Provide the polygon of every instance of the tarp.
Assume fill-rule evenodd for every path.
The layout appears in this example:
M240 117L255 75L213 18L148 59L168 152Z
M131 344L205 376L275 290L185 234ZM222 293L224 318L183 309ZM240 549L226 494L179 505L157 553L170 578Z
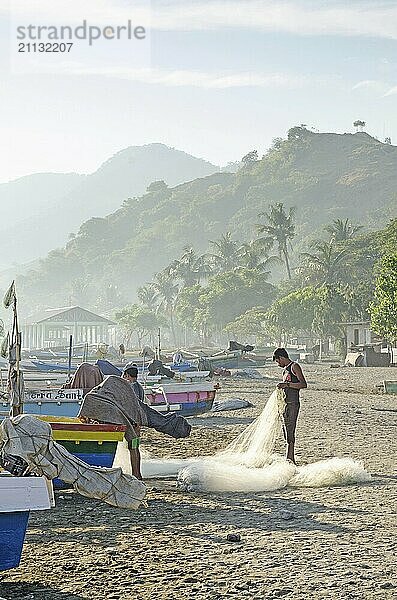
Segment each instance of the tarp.
M113 506L124 508L138 509L146 493L146 488L144 484L132 476L124 474L120 468L108 468L91 466L71 454L62 446L53 441L50 424L40 420L30 415L23 414L13 418L5 418L0 427L0 444L2 453L19 457L28 463L31 472L49 479L60 478L65 482L72 484L75 490L83 496L99 499Z
M122 370L117 367L110 362L110 361L102 359L98 359L95 364L98 366L103 375L107 376L108 375L116 375L121 376L122 374Z
M129 441L139 436L137 435L136 426L148 426L146 414L137 397L130 385L128 381L118 376L110 375L99 385L86 394L78 416L96 420L105 423L126 425L127 429L124 437Z
M65 384L63 387L65 389L84 389L88 390L91 389L99 384L103 381L103 376L99 366L84 362L77 369L70 383Z
M84 417L106 423L119 424L124 424L127 428L125 435L126 440L130 441L137 436L136 425L149 427L177 439L190 436L191 427L184 417L174 413L165 415L161 414L139 400L128 381L118 376L110 375L102 383L86 394L78 417Z

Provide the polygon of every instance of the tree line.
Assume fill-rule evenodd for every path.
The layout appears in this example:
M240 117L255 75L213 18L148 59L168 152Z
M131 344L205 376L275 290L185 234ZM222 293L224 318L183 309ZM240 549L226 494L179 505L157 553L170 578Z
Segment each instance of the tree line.
M253 238L247 241L238 241L229 231L209 243L206 253L197 254L193 246L186 246L179 257L155 275L151 281L138 289L138 302L126 306L115 314L115 318L124 331L126 344L134 343L134 334L139 347L145 343L154 343L154 336L159 327L169 330L169 344L175 346L224 342L227 337L252 338L258 343L272 340L276 343L286 343L289 338L303 332L320 340L330 336L343 341L343 322L371 319L373 331L391 342L397 340L397 219L393 220L384 230L365 232L360 224L338 218L329 223L305 251L297 255L294 251L293 244L297 229L295 208L279 202L270 205L266 212L259 213Z

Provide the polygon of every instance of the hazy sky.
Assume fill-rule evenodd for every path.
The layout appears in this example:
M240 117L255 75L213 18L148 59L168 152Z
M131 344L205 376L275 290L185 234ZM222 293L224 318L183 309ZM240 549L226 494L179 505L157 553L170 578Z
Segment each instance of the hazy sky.
M238 159L254 147L263 153L275 136L284 136L288 128L296 124L305 123L322 131L352 131L352 121L360 117L368 123L367 131L381 139L387 134L397 144L397 0L312 0L153 0L151 4L142 0L1 0L0 49L1 88L0 93L1 158L0 163L0 183L32 172L92 172L103 161L124 147L154 142L162 142L219 164ZM97 25L123 25L129 19L150 29L150 38L137 51L139 42L108 41L67 55L16 55L15 26L29 23L78 25L84 18Z

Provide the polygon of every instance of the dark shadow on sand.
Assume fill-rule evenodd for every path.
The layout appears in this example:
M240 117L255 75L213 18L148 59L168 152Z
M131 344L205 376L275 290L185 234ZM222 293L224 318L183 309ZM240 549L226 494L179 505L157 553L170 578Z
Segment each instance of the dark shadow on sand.
M158 493L163 488L166 493L171 493L174 497L166 499L158 498L151 499L149 490L148 506L135 511L116 509L94 500L85 499L75 494L67 502L61 501L51 513L51 522L45 524L45 530L34 532L35 527L41 528L39 523L31 522L31 531L27 537L28 542L49 544L61 536L63 542L95 543L98 549L118 544L121 535L128 533L139 527L143 535L150 537L158 532L170 531L170 535L179 532L194 537L200 537L226 544L225 530L236 529L243 535L245 531L253 531L272 532L282 530L329 532L335 534L350 532L350 528L316 518L320 515L342 513L356 515L365 515L366 511L351 508L329 507L321 503L293 499L270 493L237 493L185 494L177 491L165 482L159 482L155 484ZM219 527L219 534L200 533L201 527L207 525Z
M195 418L189 418L190 424L195 427L208 427L213 426L218 427L222 427L226 425L248 425L252 423L255 419L254 417L240 417L226 416L220 412L210 416L201 419Z
M374 483L378 483L383 479L387 479L397 481L397 475L390 475L378 473L374 473L373 475L372 473L372 482Z
M16 582L4 582L0 577L0 591L1 597L7 600L82 600L85 598L78 594L71 592L62 592L51 586L42 583ZM13 569L10 573L14 573ZM5 573L2 577L6 577Z

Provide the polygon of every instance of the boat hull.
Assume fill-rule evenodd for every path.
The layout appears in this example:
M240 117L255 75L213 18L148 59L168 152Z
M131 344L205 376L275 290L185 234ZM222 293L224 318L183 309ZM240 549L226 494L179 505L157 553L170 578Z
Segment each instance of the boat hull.
M183 416L195 416L211 410L216 391L212 383L206 382L198 382L194 383L179 383L147 388L145 394L148 404L154 409L162 413L175 412ZM84 390L67 389L63 390L55 389L33 390L25 393L24 406L24 412L38 416L53 415L59 417L77 417L83 401Z
M204 383L186 384L172 384L165 386L150 389L146 393L147 400L151 407L161 412L177 412L183 416L195 416L210 411L214 400L216 391L211 383L203 382Z
M40 416L45 416L51 414L58 417L77 417L81 404L74 401L63 401L59 403L48 401L49 402L31 403L24 404L24 413ZM164 403L151 406L160 413L176 412L182 416L196 416L210 411L212 407L214 399L210 398L196 401L179 403L180 402L174 402L167 405Z
M117 448L117 444L124 439L125 426L97 424L97 425L86 424L76 420L72 422L66 418L60 417L57 421L52 415L51 417L41 417L50 422L54 440L61 445L69 452L76 457L88 464L94 466L111 468ZM55 488L60 489L71 486L56 478L53 483Z
M384 381L383 384L384 389L384 393L389 394L397 394L397 381Z
M19 566L29 518L30 510L45 510L51 508L51 500L47 481L42 477L13 477L3 471L0 475L0 572L14 568Z
M29 518L30 511L20 511L16 512L8 512L0 513L0 571L8 570L19 566Z
M34 369L41 372L46 373L56 372L61 373L69 373L69 368L67 363L52 363L41 361L31 360L31 365L32 363ZM76 370L79 364L72 364L70 370L72 373Z
M187 402L182 404L175 404L151 406L159 412L164 413L168 413L175 412L185 417L190 417L205 413L211 410L213 403L213 398L212 400L208 400L192 402L191 403Z

